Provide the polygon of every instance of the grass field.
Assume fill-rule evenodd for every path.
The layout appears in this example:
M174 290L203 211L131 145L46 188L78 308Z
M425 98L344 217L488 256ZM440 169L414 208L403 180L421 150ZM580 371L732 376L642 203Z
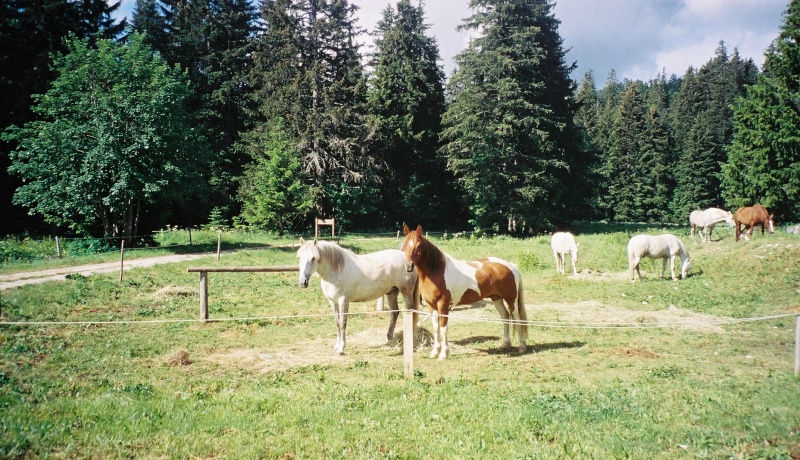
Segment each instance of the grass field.
M659 280L660 262L643 262L644 282L627 282L625 244L635 229L607 231L601 225L577 234L581 250L577 277L556 275L548 238L432 238L446 252L463 259L494 255L517 263L523 271L528 317L533 322L527 353L496 349L503 332L491 303L456 308L450 325L451 355L446 361L429 360L430 323L421 324L413 382L403 379L402 333L386 345L387 314L375 314L373 304L353 304L348 329L346 356L334 357L335 326L316 279L306 290L297 286L296 274L210 273L210 317L216 322L165 322L198 318L198 275L185 270L191 265L294 265L294 251L288 248L251 249L204 260L128 271L120 284L116 274L71 277L65 282L26 286L0 292L3 321L142 321L112 324L0 325L0 458L589 458L800 458L800 380L793 375L794 315L748 322L743 319L800 313L800 238L781 231L735 244L729 229L721 229L714 243L692 243L685 229L670 229L684 240L694 260L688 280ZM342 245L361 253L397 246L395 238L343 239Z

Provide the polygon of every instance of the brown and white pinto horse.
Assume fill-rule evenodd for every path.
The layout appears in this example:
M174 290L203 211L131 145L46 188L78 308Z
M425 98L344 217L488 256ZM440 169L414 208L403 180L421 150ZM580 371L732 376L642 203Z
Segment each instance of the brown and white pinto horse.
M448 316L452 305L471 304L485 298L490 298L504 321L504 333L501 348L511 347L510 330L510 318L513 318L520 341L519 353L524 353L526 349L527 331L527 319L523 297L523 289L521 273L515 264L497 258L491 257L473 261L465 261L457 260L442 251L422 235L422 227L418 226L413 232L408 226L404 226L405 238L400 249L405 253L409 271L416 269L419 279L419 290L422 297L431 308L434 343L430 357L446 358L449 354L447 335Z
M762 205L758 203L751 207L744 207L740 208L734 213L733 217L735 225L736 237L737 243L743 233L746 241L752 236L755 225L761 225L763 236L766 228L771 235L774 231L774 224L773 215L768 212ZM749 227L749 235L745 233ZM741 230L743 225L744 231Z

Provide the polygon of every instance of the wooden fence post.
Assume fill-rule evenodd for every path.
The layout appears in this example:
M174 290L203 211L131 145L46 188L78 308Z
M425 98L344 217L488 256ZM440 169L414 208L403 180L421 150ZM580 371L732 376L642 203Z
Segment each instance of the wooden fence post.
M189 245L192 245L192 235L191 228L190 226L188 230L189 236Z
M220 259L221 241L221 232L218 232L218 236L217 253L217 261L221 260Z
M241 273L246 272L252 273L257 272L294 272L299 271L299 267L295 264L290 266L269 266L237 267L220 267L216 266L206 267L189 267L187 272L191 273L200 272L200 320L205 322L209 319L208 306L209 289L208 288L208 273L239 272Z
M125 241L123 238L121 242L120 257L120 269L119 282L123 282L124 261L124 255Z
M206 322L208 319L208 272L204 271L200 271L200 317L201 321Z
M800 372L800 316L798 316L796 321L795 340L795 351L794 370L794 374L796 378Z
M57 256L58 258L62 258L62 255L60 245L60 241L58 236L56 236L55 239L57 252Z
M404 375L406 379L411 380L414 378L414 333L416 310L412 310L407 308L403 312L403 345L404 367Z

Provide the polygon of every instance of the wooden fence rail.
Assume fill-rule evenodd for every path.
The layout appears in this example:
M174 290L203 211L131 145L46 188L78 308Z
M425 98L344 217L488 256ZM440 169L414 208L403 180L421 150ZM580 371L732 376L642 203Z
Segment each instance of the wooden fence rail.
M285 266L263 266L241 267L189 267L187 271L191 273L195 272L200 273L200 319L204 322L208 320L208 273L232 272L237 273L250 272L267 273L299 271L298 265L287 265Z
M295 265L289 266L264 266L242 267L190 267L186 270L191 273L200 273L200 319L204 322L208 321L208 273L215 273L232 272L236 273L251 272L269 273L282 272L299 272L299 267ZM414 347L414 338L417 320L417 311L405 309L403 321L404 339L403 349L404 353L404 374L406 379L414 379L414 373L413 355ZM383 310L383 296L378 301L378 310Z

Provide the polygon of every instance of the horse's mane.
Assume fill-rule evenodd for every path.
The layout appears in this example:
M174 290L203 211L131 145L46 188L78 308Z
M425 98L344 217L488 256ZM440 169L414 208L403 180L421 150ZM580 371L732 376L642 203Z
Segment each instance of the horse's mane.
M423 265L432 273L436 273L443 272L446 266L446 259L443 251L442 251L431 242L419 234L417 235L420 247L420 260L416 263L419 265Z
M320 254L320 258L329 261L333 270L338 273L344 267L345 259L345 253L350 251L334 243L323 241L317 241L317 248Z

